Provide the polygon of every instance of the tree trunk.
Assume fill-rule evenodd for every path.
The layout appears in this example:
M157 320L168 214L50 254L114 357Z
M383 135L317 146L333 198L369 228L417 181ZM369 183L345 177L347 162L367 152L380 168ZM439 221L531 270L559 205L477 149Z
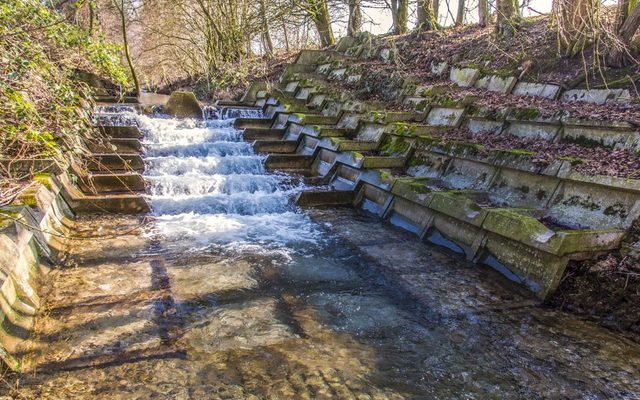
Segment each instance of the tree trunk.
M139 84L133 63L130 53L128 43L128 38L126 26L126 19L125 0L113 0L114 5L118 11L120 16L121 28L123 40L123 44L125 55L134 83L136 93L139 94L140 92L140 88Z
M512 38L518 28L520 21L518 10L518 0L497 0L496 10L497 8L496 33L498 37L503 39L508 38Z
M92 0L88 2L89 12L89 36L93 35L94 26L95 12L95 6L93 0Z
M431 31L437 29L437 22L436 15L434 11L433 4L432 0L418 0L417 11L418 20L417 29L419 31Z
M273 55L273 44L269 30L269 26L267 16L267 6L265 0L260 0L260 7L261 21L264 40L266 54L269 56Z
M407 33L408 29L408 0L391 0L391 8L393 24L393 34L403 34Z
M458 2L458 6L456 18L455 23L456 27L464 24L465 9L465 0L459 0Z
M597 12L600 4L600 0L554 0L552 12L558 26L558 37L559 43L566 56L570 57L576 55L597 32L599 29L597 18Z
M489 7L488 0L479 0L478 3L478 9L479 25L485 28L488 24L489 16Z
M313 0L312 7L313 5L313 11L311 12L311 16L318 32L321 46L326 47L335 44L335 40L331 25L328 5L326 0Z
M281 19L281 23L283 32L283 36L285 43L285 48L287 53L290 52L290 47L287 29L286 26L284 19Z
M621 67L625 65L625 63L629 61L629 46L633 37L640 27L640 5L636 4L635 8L630 12L618 31L617 37L620 42L618 46L612 46L607 58L608 63L612 66L617 67Z
M618 32L631 13L636 7L639 4L637 0L619 0L616 16L616 22L615 26L616 28L616 32Z
M349 0L349 18L347 30L347 36L354 36L361 31L363 20L361 6L361 0Z

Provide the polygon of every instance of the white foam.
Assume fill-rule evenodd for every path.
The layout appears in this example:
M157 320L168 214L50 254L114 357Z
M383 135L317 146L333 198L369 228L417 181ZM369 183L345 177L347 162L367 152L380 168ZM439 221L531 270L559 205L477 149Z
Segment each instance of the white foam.
M252 148L249 143L243 142L215 141L216 142L195 143L185 144L172 142L146 145L145 155L151 157L175 156L182 157L207 157L216 156L220 157L238 155L247 155L252 154Z
M182 120L159 118L152 118L145 116L138 116L139 125L141 130L145 133L145 142L154 143L167 143L182 144L201 143L217 141L232 141L236 142L242 140L242 132L231 127L230 120L218 121L218 124L211 121L206 122L193 119L186 119Z
M191 212L202 214L227 214L250 215L265 213L276 213L283 212L294 209L289 200L289 193L282 191L271 193L248 193L244 192L229 194L212 194L193 196L176 196L154 197L152 201L153 212L159 215L176 214Z
M288 254L317 246L322 235L306 215L298 213L290 198L302 189L301 180L293 180L286 175L268 174L264 167L264 157L255 154L251 145L242 141L242 132L233 128L233 120L200 121L194 120L180 120L139 116L139 124L145 135L146 177L149 184L150 201L156 220L151 234L161 237L168 245L197 249L216 246L226 251L257 254Z
M228 249L241 251L252 247L256 253L260 248L270 252L275 250L287 252L294 248L318 246L321 242L322 235L316 225L312 223L306 215L293 211L249 215L227 214L200 214L192 212L174 215L158 215L155 225L157 234L167 239L168 243L175 243L179 246L181 241L186 242L191 249L205 248L214 245L222 246Z
M218 157L186 157L169 156L165 157L150 157L146 158L147 168L147 175L184 175L189 173L214 174L230 175L233 174L264 174L263 157L257 156L240 156Z
M207 175L196 173L189 173L184 175L172 175L150 176L145 177L150 183L149 191L152 196L176 196L185 195L189 196L210 194L213 193L226 194L246 192L251 193L272 193L279 189L280 180L276 176L270 175L257 175L245 174L223 175L217 174L211 175Z

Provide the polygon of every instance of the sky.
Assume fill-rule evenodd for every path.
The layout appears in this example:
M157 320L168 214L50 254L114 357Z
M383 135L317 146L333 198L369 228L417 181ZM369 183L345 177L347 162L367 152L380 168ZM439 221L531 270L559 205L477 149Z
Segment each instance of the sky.
M383 34L389 32L392 24L391 15L388 10L370 9L365 10L368 22L364 24L363 29L371 32L375 34ZM452 19L447 12L447 2L450 3L451 14L455 15L457 11L457 0L441 0L441 9L439 23L446 25L452 24ZM548 13L551 9L552 0L530 0L529 3L530 8L540 13ZM466 21L471 22L477 21L477 0L467 0L468 5L466 9L473 9L467 12ZM338 36L346 34L344 24L336 24L335 28ZM523 15L528 16L537 15L536 13L526 8ZM412 15L411 22L415 22L415 10L411 9Z

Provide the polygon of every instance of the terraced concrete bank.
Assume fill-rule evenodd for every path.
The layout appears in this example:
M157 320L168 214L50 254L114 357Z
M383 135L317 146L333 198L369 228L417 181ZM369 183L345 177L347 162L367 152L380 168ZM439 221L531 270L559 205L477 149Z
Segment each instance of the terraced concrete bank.
M432 101L427 90L402 94L416 111L390 113L331 89L331 80L356 79L349 71L350 58L341 53L306 51L285 71L278 88L255 82L240 102L223 102L204 110L205 119L174 119L140 112L141 106L99 107L95 123L112 139L95 145L93 163L51 171L10 210L3 210L1 245L3 280L2 358L9 367L26 373L12 394L29 398L359 398L637 398L640 393L640 343L566 313L541 307L541 300L554 291L569 259L591 258L618 246L627 227L639 216L637 181L578 174L569 160L556 160L543 169L532 162L532 154L518 151L480 152L477 146L459 142L441 145L437 135L455 126L493 125L497 135L528 135L564 141L574 122L525 118L516 109L504 114L486 113L461 104L443 106ZM606 126L581 131L594 137L613 138ZM634 132L622 129L617 144L631 146Z

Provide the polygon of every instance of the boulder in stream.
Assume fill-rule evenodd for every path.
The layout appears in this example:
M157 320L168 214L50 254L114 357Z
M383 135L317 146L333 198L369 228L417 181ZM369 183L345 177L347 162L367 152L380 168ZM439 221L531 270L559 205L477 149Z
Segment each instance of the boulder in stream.
M203 115L201 106L193 93L191 92L176 91L171 94L169 99L164 107L164 113L180 118L202 118Z

